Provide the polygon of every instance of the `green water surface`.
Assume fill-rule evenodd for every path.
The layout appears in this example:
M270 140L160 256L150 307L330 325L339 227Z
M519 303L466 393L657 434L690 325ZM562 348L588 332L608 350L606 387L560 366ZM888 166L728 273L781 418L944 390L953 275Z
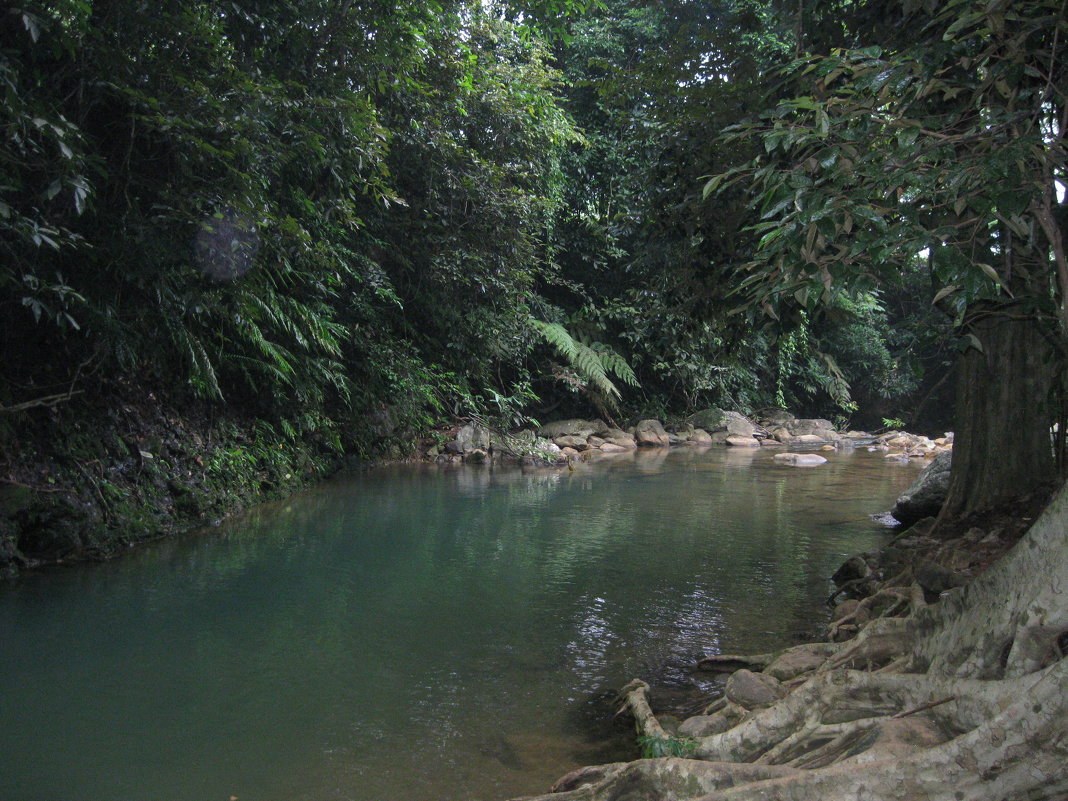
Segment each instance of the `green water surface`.
M266 505L200 534L143 548L117 561L40 572L0 585L0 800L19 801L483 801L545 791L554 778L582 763L621 758L591 721L603 714L605 693L637 675L683 685L694 681L685 666L704 654L769 650L794 642L826 621L827 577L846 556L881 544L887 533L867 516L886 509L919 470L862 450L834 454L818 469L780 466L764 451L676 448L598 459L567 470L399 467L342 477L287 501Z

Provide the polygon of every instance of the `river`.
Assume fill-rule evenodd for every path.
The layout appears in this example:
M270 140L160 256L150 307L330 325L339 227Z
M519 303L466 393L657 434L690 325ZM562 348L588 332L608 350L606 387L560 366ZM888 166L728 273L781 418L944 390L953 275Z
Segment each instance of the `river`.
M601 728L607 692L637 675L683 686L696 680L685 667L703 654L771 650L818 631L826 616L827 577L847 555L881 545L888 534L867 516L886 509L919 470L862 450L837 454L817 469L778 466L767 450L674 448L578 463L574 471L399 466L342 476L285 501L264 505L200 533L143 547L109 563L38 571L0 586L0 798L13 801L482 801L544 791L555 778L577 765L627 756Z

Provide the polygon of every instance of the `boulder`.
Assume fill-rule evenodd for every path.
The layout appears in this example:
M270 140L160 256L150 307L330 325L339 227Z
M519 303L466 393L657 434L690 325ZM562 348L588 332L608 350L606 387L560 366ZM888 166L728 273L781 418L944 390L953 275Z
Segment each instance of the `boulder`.
M760 441L751 435L747 436L730 434L726 437L725 444L734 447L747 447L760 448Z
M701 445L707 445L712 443L712 437L708 432L701 428L695 428L693 432L691 433L688 441L690 444Z
M635 446L632 444L629 448L617 444L613 442L606 442L600 446L599 450L604 453L616 453L625 452L629 450L633 450Z
M731 728L733 723L727 716L721 713L710 715L698 715L689 717L678 727L678 735L682 737L700 738L724 732Z
M813 643L801 645L786 649L763 671L764 675L782 682L790 681L800 675L819 668L836 650L834 645L827 643Z
M458 443L461 453L466 453L477 450L489 451L491 443L491 438L489 430L473 422L462 427L457 433L455 442Z
M586 450L590 447L586 438L574 435L561 435L553 438L553 442L562 449L571 448L580 451Z
M593 434L602 435L609 428L599 419L592 420L570 419L548 423L539 429L539 436L549 439L565 436L579 437L584 440Z
M486 462L488 458L488 454L486 450L479 448L476 448L465 451L463 454L463 461L470 464L481 464Z
M726 431L728 435L752 437L758 429L756 425L742 414L732 411L725 411L713 408L699 412L689 417L687 422L692 426L702 428L710 433L721 431Z
M648 419L639 422L634 430L634 438L639 446L668 446L670 443L669 435L658 420Z
M903 526L907 527L924 518L936 516L944 503L948 491L952 456L952 450L939 452L919 475L916 480L897 500L890 514Z
M728 700L747 710L751 710L769 706L787 694L778 680L766 675L752 672L746 669L736 670L728 679L725 688L725 694Z
M725 429L724 417L725 412L715 407L699 411L687 418L687 422L695 427L702 428L708 432L712 432Z
M785 426L796 420L795 416L784 409L778 408L766 408L756 412L754 417L762 426L770 428L781 426Z
M618 428L611 428L599 435L607 442L628 449L633 449L638 446L633 435Z
M817 435L827 439L829 434L837 435L834 429L833 423L824 419L795 419L784 424L787 429L795 436L808 435Z
M774 460L778 462L795 466L816 466L827 462L826 458L814 453L801 453L786 452L773 455Z

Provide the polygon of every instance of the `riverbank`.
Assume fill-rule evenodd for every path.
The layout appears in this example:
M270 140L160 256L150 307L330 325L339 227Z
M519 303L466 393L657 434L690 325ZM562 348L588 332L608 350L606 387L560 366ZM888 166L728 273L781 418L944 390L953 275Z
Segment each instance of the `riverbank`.
M0 437L5 446L0 462L0 578L45 565L111 558L135 545L213 523L255 503L280 498L319 481L346 467L417 458L441 464L498 461L562 468L595 455L624 452L641 447L720 446L731 448L796 447L813 451L798 458L789 451L776 457L798 467L823 462L817 451L859 446L885 450L889 458L926 460L949 444L893 431L876 438L865 432L839 431L826 419L798 419L784 410L766 410L749 418L735 411L707 409L673 421L642 419L622 429L597 420L559 420L537 428L501 434L480 422L445 424L418 437L400 435L377 417L349 429L326 419L307 421L298 430L289 424L219 413L212 404L174 406L130 382L115 382L90 395L49 407L29 409L6 418Z
M209 403L177 407L159 400L153 392L118 382L73 402L6 415L0 439L4 446L0 460L0 578L43 565L110 558L140 543L210 524L258 502L279 498L319 481L351 462L331 428L287 432L262 420L218 413Z
M621 689L619 699L634 721L644 759L581 768L560 778L548 793L515 801L608 801L623 787L634 801L747 799L950 798L1061 797L1056 788L1068 789L1063 749L1055 744L1068 720L1063 701L1066 637L1063 610L1063 552L1068 496L1052 484L1014 502L962 520L923 519L897 536L887 547L850 558L832 577L836 588L828 600L835 607L823 640L759 654L712 654L693 665L693 671L723 674L722 691L709 696L697 713L679 719L657 699L655 689L639 677Z

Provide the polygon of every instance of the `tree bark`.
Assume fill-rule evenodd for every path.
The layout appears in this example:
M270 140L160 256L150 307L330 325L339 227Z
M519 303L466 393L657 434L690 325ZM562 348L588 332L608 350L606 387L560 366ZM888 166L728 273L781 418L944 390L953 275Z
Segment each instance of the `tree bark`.
M1025 495L1056 478L1050 429L1053 417L1049 396L1055 370L1054 352L1035 313L1016 303L981 302L970 306L963 329L971 344L958 361L956 420L953 461L949 491L939 521L959 518Z

